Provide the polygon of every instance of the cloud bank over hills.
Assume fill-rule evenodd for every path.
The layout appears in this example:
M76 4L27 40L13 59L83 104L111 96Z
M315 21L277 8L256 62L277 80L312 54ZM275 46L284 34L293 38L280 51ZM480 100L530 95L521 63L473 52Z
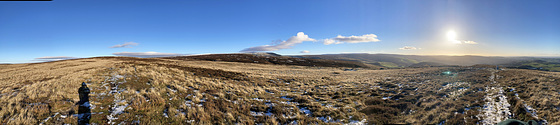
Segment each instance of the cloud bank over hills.
M296 36L291 36L288 40L280 42L281 43L270 45L265 45L247 48L240 51L241 52L249 52L268 51L274 51L284 49L289 49L296 45L306 41L310 41L314 42L318 41L318 40L311 38L307 35L302 32L298 32ZM353 36L344 36L338 35L337 37L325 39L322 40L324 45L336 44L349 43L357 43L374 42L378 42L380 41L375 34L364 34L366 35L357 36L351 35ZM304 53L306 52L302 52L300 53Z

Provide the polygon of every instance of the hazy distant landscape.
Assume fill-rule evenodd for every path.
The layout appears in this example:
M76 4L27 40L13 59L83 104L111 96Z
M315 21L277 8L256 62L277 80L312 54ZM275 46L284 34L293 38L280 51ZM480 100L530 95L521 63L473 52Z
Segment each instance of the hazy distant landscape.
M445 66L468 66L480 64L491 65L495 65L499 66L512 68L533 69L549 71L560 71L560 57L499 57L477 56L438 56L416 55L381 54L326 54L322 55L314 55L292 56L292 57L316 59L326 59L343 60L354 61L390 68L415 67Z

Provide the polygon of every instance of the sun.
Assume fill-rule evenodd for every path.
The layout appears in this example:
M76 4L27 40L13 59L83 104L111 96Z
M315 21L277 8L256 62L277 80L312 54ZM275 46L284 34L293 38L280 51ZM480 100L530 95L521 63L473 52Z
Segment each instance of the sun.
M447 32L447 36L448 40L452 41L455 40L456 40L456 36L457 36L455 31L451 30Z
M457 35L455 31L451 30L448 31L446 36L447 36L448 41L458 44L462 43L456 39Z

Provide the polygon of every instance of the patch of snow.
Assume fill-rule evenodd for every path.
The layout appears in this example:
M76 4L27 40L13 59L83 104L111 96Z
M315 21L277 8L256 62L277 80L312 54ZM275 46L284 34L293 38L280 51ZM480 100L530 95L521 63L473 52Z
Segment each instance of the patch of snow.
M482 119L481 123L484 124L496 124L504 120L511 118L513 114L510 112L509 107L512 105L508 103L507 98L504 94L504 91L502 87L490 87L486 86L485 89L486 94L485 99L486 103L482 109L481 114L480 114L476 116L479 120ZM495 76L494 72L492 72L492 76L488 79L492 82L492 84L497 82L494 80Z
M389 99L393 98L389 96L390 97L382 97L383 100Z
M287 101L289 102L279 101L280 103L290 105L294 104L295 105L299 105L299 103L297 102L291 102Z
M46 122L51 118L54 117L60 113L58 112L55 113L55 114L51 116L46 118L47 119L42 120L44 121L39 124L42 125Z
M187 120L187 123L193 123L195 121L193 120Z
M313 113L306 107L299 107L298 105L299 111L303 113L307 116L311 115Z
M290 121L289 125L297 125L298 124L297 120L295 120L291 122Z
M175 93L176 92L178 91L170 88L168 88L169 90Z
M502 87L497 88L493 87L490 88L486 87L486 91L487 95L485 97L486 103L483 108L481 112L482 114L477 115L478 118L482 118L482 123L485 124L496 124L511 117L513 115L512 114L509 109L510 105L507 100L507 97L503 94L504 92L502 88ZM498 99L499 100L494 100L494 99Z
M167 111L168 113L168 109L166 108L163 112L163 116L167 118L169 118Z
M331 119L333 118L330 116L323 117L325 116L321 117L317 117L317 119L322 121L326 123L332 122L330 123L336 122L340 123L342 121L338 120Z
M264 101L264 99L254 98L253 99L253 100L262 101Z
M120 104L126 102L126 100L125 99L121 99L118 95L115 95L114 104L111 108L111 114L107 116L108 122L108 124L115 124L115 123L111 121L118 119L117 115L118 115L124 112L124 111L129 104L119 105Z
M531 116L537 118L538 120L538 117L536 109L535 109L530 106L526 104L524 104L524 106L527 112L531 114Z
M265 102L265 106L266 105L269 107L276 106L276 104L274 103L269 102Z
M367 124L367 120L365 119L360 120L362 121L354 120L350 120L350 123L344 124L347 125L366 125Z
M284 99L285 99L289 101L293 100L293 98L290 98L286 96L283 96L279 98Z
M264 115L268 116L271 116L273 114L269 112L260 112L250 111L250 115L255 116L266 116Z

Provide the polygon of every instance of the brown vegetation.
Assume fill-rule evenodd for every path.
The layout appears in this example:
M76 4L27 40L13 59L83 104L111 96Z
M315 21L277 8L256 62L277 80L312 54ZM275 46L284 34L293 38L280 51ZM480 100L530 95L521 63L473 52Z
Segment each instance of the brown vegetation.
M251 63L266 64L289 65L305 66L324 67L341 67L362 68L371 68L378 69L381 67L362 63L354 61L335 60L317 59L301 58L297 58L282 56L267 55L247 54L210 54L208 55L185 56L177 57L164 57L167 59L190 60L195 60L218 61L234 62Z
M506 90L512 113L520 120L545 119L550 123L560 123L558 111L559 102L558 84L560 73L525 70L509 70L495 71L495 69L480 67L442 67L381 70L362 69L355 71L346 71L339 67L318 67L328 65L303 66L283 64L277 65L258 63L244 63L225 61L207 61L202 59L107 57L79 59L42 63L5 65L0 65L0 124L53 124L76 123L78 95L77 91L81 82L86 82L91 90L90 98L92 117L90 122L100 124L136 124L254 124L258 123L273 124L338 124L362 121L369 123L400 123L431 124L444 122L448 124L477 124L477 116L484 105L485 87L491 84L489 79L494 71L497 76L495 85L510 89L515 88L515 91ZM538 118L532 117L523 104L527 104L537 110ZM250 57L265 61L267 57ZM445 71L451 71L451 75L441 74Z

